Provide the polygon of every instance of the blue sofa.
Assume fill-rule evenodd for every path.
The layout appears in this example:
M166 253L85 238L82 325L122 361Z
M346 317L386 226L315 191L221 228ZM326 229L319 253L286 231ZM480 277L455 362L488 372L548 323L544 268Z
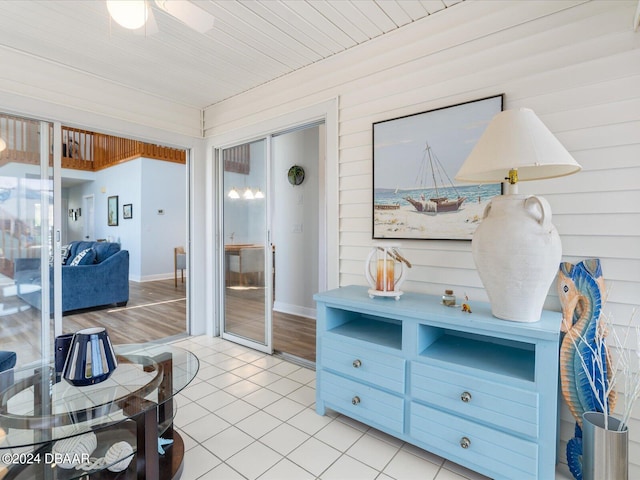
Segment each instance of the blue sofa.
M0 392L12 385L14 380L13 369L16 365L17 357L16 353L11 351L4 351L0 350Z
M0 351L0 372L8 370L16 366L17 357L16 353L11 351Z
M115 304L123 307L129 300L129 252L121 249L119 243L75 241L70 244L68 255L62 267L62 312ZM36 308L41 309L41 293L38 287L41 283L40 274L40 258L20 258L15 260L14 271L14 280L17 285L17 296ZM88 248L95 257L92 264L71 266L72 261L78 254ZM50 301L53 302L53 268L50 268Z

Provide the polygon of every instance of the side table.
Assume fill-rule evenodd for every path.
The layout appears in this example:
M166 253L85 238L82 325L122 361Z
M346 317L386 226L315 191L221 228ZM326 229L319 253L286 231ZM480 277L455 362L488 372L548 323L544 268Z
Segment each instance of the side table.
M14 379L11 386L0 392L0 459L7 469L3 478L0 465L0 477L4 480L67 480L88 476L92 479L149 479L172 480L181 478L185 446L179 434L173 430L174 406L172 398L192 381L197 373L199 365L197 357L189 351L169 345L156 344L114 345L119 365L109 379L96 385L76 387L63 380L57 381L53 362L13 370ZM125 441L132 445L134 451L132 460L124 472L114 473L106 469L112 465L98 464L87 470L75 468L65 469L55 464L52 449L57 442L91 432L95 433L98 445L91 458L102 458L111 445L119 441ZM173 441L162 456L158 450L158 437ZM122 457L112 463L121 462Z

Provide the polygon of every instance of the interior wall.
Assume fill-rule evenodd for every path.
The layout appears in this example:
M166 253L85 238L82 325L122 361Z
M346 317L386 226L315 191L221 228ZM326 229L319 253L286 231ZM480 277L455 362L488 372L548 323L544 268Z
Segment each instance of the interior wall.
M174 248L181 246L186 248L188 218L187 197L187 167L183 164L141 158L141 188L139 209L134 203L133 218L139 217L141 224L141 281L157 280L174 277Z
M30 55L0 45L0 55L4 66L10 66L0 80L0 101L4 111L13 110L39 118L47 107L41 100L49 101L54 106L53 111L47 118L52 120L67 119L66 125L86 128L90 125L97 131L130 137L135 134L127 127L128 122L143 128L159 129L188 136L201 137L200 109L195 108L113 82L101 79L96 76ZM91 123L80 121L74 125L69 120L74 118L77 111L86 112L83 117L93 117ZM158 135L155 139L164 144L168 143L167 136ZM108 118L117 118L114 126Z
M95 238L91 240L103 239L120 243L123 250L128 250L130 255L129 268L129 275L131 280L138 280L141 276L141 234L140 219L135 217L135 209L141 202L141 164L139 160L127 162L96 172L92 182L83 183L69 190L69 208L83 207L83 196L94 195L94 213L95 225L94 230ZM109 196L118 196L118 226L109 226L107 219L107 204ZM69 237L69 241L82 240L82 227L83 219L81 215L77 222L71 221L75 228L76 235ZM134 207L134 217L130 221L122 218L122 205L126 203L132 203Z
M297 315L315 318L315 303L312 295L318 291L318 262L319 248L318 244L319 206L319 125L273 137L272 144L272 242L276 246L275 265L275 291L274 310ZM287 176L288 169L295 164L305 169L305 181L300 185L294 186L289 183Z
M173 247L186 245L186 167L182 164L140 158L95 172L93 181L69 188L69 208L82 207L84 195L95 195L95 238L121 242L121 248L129 251L130 257L129 273L131 281L145 281L172 278L174 274L173 265ZM114 195L118 196L118 226L109 226L107 222L107 198ZM82 216L76 221L68 219L74 233L68 237L69 241L82 239ZM124 219L122 207L126 204L132 204L132 219Z
M535 1L462 2L446 10L446 14L435 14L355 48L208 108L204 115L206 136L219 136L276 118L335 96L339 97L339 285L366 284L362 270L372 242L372 163L371 126L374 122L503 93L506 108L531 107L584 168L582 172L565 178L520 183L520 192L542 194L550 202L564 248L563 261L575 262L592 257L601 258L606 282L611 289L605 310L613 316L619 328L627 323L640 294L640 37L631 27L638 1ZM413 265L403 290L439 294L447 287L468 294L471 300L488 300L473 262L469 241L402 241L400 248ZM630 479L640 476L640 422L640 411L630 422ZM565 462L564 444L573 434L574 422L567 409L563 407L558 458ZM547 298L546 308L561 309L553 286Z

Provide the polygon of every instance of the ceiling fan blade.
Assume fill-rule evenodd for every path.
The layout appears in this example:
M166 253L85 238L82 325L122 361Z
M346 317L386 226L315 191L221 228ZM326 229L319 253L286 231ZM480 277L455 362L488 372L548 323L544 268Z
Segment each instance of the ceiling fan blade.
M153 9L148 7L148 15L146 23L141 27L132 31L137 35L148 36L155 34L159 32L159 28L154 16Z
M201 8L187 0L155 0L156 5L161 9L182 22L191 28L201 33L205 33L213 27L215 17Z

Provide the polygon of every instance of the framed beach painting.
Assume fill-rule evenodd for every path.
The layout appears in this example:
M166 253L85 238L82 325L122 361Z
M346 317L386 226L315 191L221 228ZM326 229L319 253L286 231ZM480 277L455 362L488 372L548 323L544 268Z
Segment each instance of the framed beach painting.
M108 226L118 226L118 196L108 196Z
M501 183L476 185L455 182L454 177L491 120L503 107L503 94L406 116L373 123L373 239L425 239L470 240L482 217L485 206L492 197L501 194Z

